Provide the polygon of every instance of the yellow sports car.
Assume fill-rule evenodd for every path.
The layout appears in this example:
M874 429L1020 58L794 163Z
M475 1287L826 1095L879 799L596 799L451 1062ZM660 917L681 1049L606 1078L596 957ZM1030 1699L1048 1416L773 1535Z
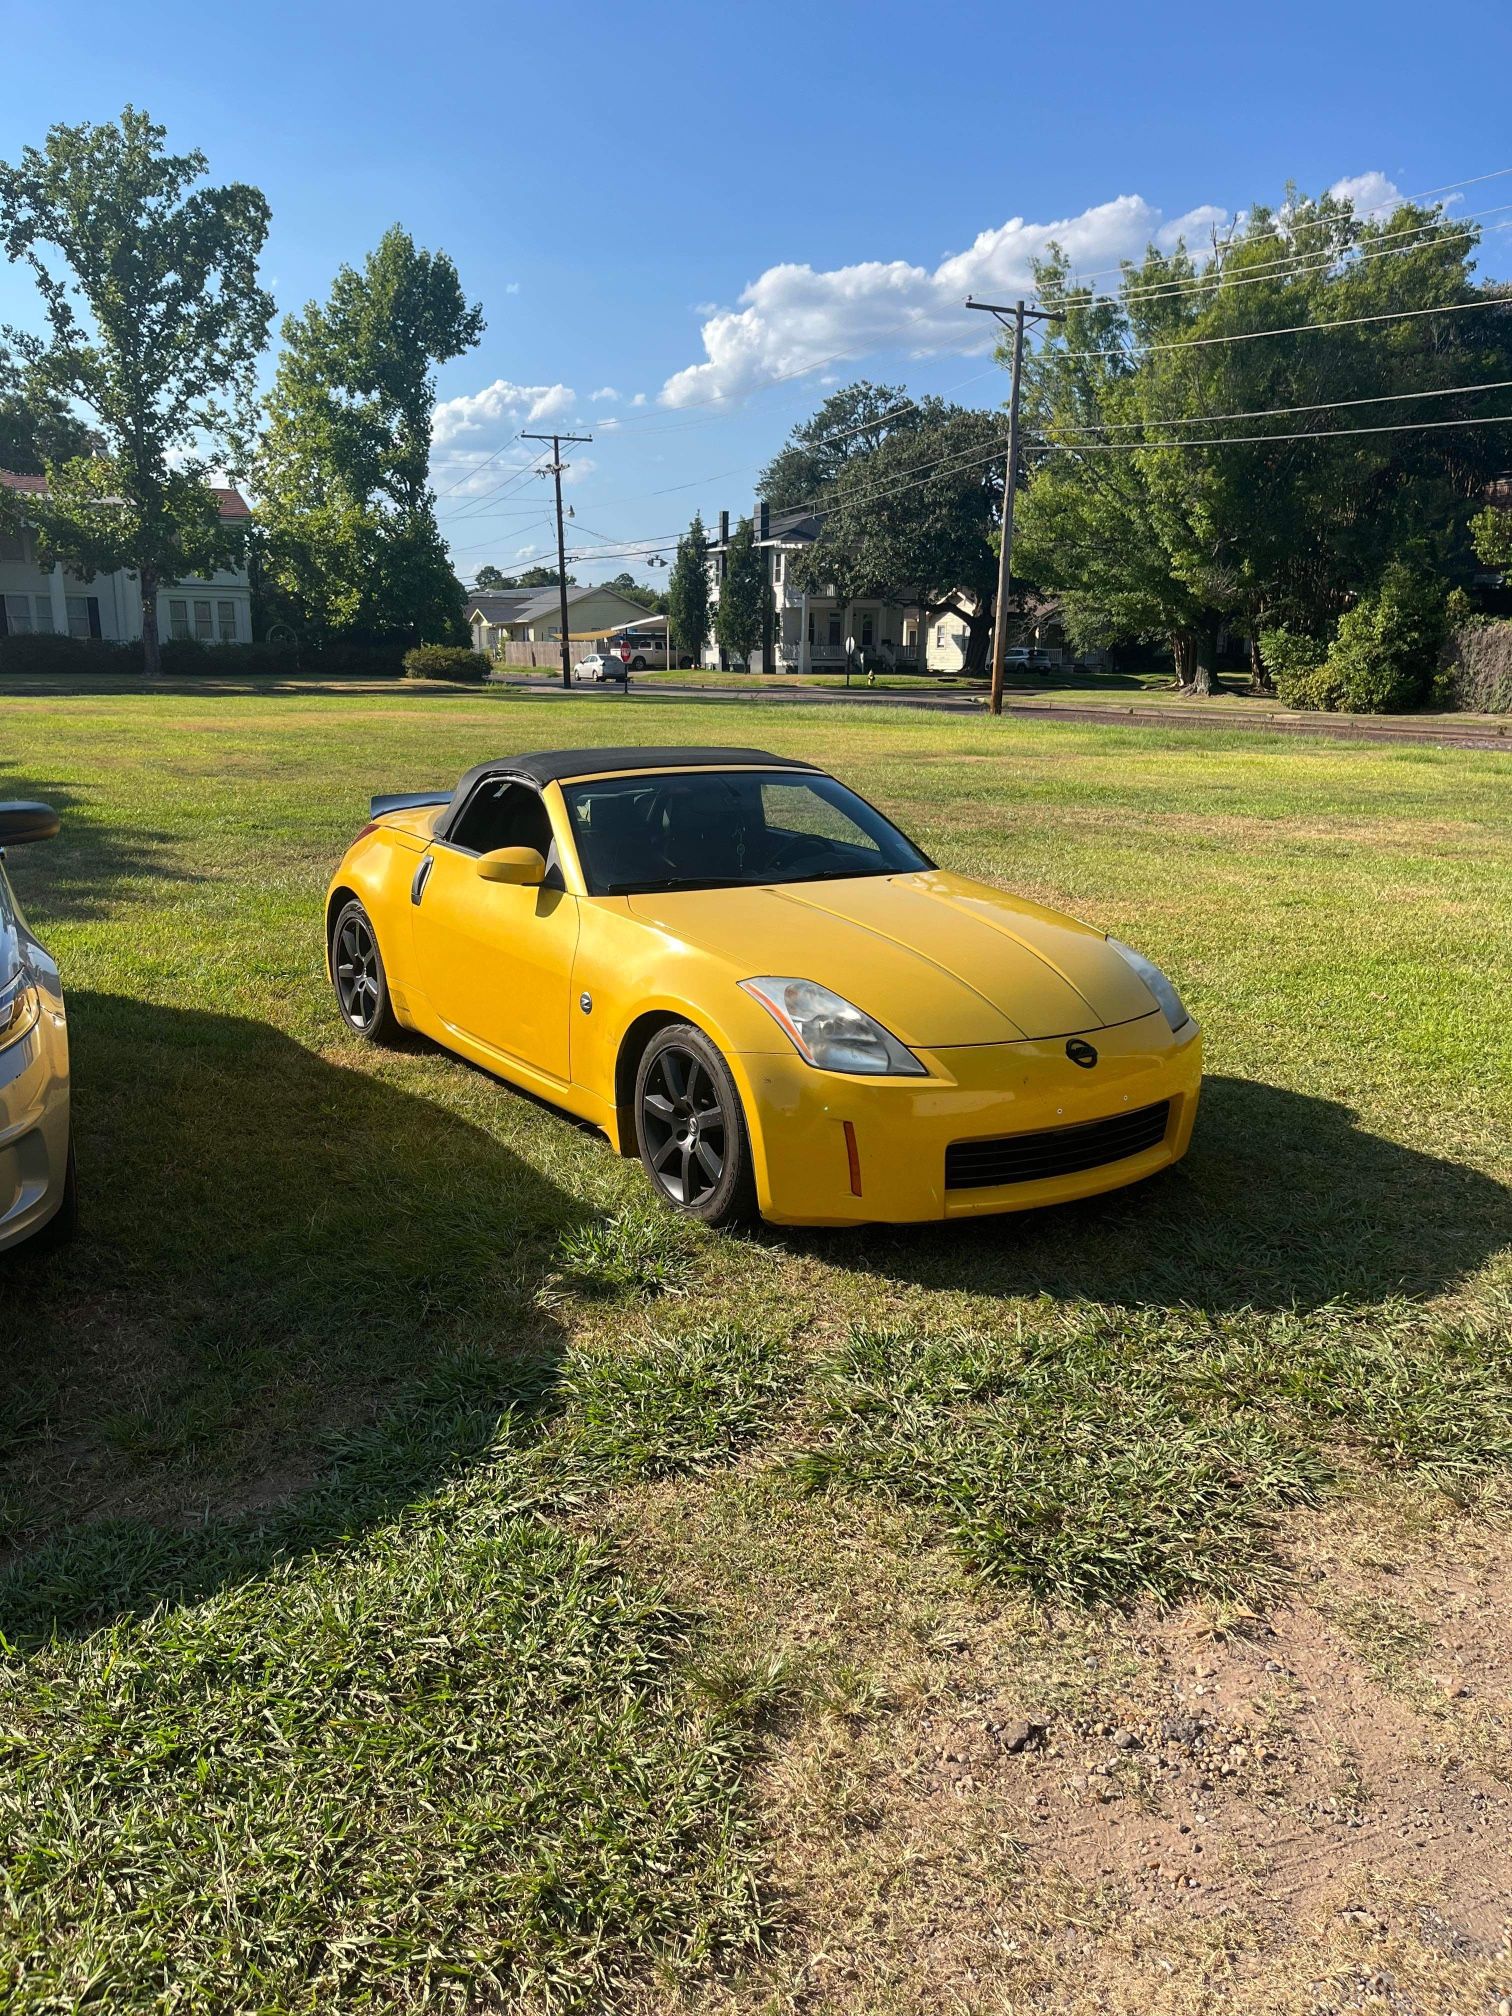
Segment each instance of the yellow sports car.
M1201 1035L1166 976L1130 947L1035 903L940 868L872 806L814 765L744 748L573 749L506 758L469 769L454 790L379 797L330 884L325 911L329 971L344 1021L367 1041L411 1028L600 1127L621 1154L639 1154L655 1192L670 1205L715 1225L754 1212L786 1224L926 1221L1062 1202L1131 1183L1176 1162L1189 1146L1201 1080Z

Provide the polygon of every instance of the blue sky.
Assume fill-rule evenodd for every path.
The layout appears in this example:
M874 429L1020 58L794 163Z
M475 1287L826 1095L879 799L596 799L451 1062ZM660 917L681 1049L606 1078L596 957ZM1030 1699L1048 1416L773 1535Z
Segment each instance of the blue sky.
M452 256L489 323L481 347L440 374L435 478L442 521L463 579L486 560L511 570L548 544L549 485L519 471L533 451L513 437L545 421L596 435L568 477L579 548L671 538L694 509L749 508L756 468L832 385L862 374L991 406L1004 392L963 294L1013 289L1053 224L1090 273L1173 228L1281 197L1288 178L1310 191L1359 177L1363 198L1465 184L1460 214L1512 203L1512 175L1473 182L1512 165L1505 82L1512 71L1512 8L1472 0L1438 16L1403 5L1044 5L771 0L771 4L395 5L268 1L237 10L171 0L56 0L45 10L4 0L6 71L0 155L9 159L54 121L113 117L129 99L167 124L173 144L205 149L215 178L256 182L274 210L265 271L283 312L325 292L339 263L359 260L392 221ZM0 319L35 321L30 283L0 267ZM1512 272L1506 210L1487 217L1482 271ZM639 559L574 562L580 578L599 578Z

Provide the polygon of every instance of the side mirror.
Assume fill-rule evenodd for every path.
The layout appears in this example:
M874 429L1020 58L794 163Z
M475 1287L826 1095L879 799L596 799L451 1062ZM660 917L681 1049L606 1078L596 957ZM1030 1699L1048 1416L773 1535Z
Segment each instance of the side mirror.
M544 881L546 866L543 855L534 847L512 846L494 850L479 856L475 870L481 878L492 882L537 887Z
M48 804L35 801L0 801L0 848L55 837L60 829L60 817Z

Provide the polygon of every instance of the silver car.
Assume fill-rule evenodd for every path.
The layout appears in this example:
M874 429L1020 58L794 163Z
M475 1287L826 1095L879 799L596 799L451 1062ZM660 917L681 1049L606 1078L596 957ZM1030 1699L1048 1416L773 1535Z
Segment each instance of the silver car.
M40 1246L60 1245L73 1235L77 1218L77 1191L70 1122L70 1086L67 1026L58 968L24 920L5 870L5 849L54 836L60 825L56 814L47 804L0 801L0 1253L28 1238Z

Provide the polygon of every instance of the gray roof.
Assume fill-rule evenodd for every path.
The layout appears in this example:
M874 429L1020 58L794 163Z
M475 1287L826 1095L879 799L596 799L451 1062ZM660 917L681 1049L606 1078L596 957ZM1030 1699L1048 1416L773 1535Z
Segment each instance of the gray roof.
M488 623L499 623L514 620L520 608L535 597L535 590L496 591L472 591L467 598L467 611L469 618L475 613L481 614Z
M469 620L475 612L481 613L487 622L496 624L533 621L560 612L560 588L553 586L541 589L476 592L467 598L467 613ZM639 607L607 584L586 584L567 588L568 607L588 596L600 593L610 594L628 609Z

